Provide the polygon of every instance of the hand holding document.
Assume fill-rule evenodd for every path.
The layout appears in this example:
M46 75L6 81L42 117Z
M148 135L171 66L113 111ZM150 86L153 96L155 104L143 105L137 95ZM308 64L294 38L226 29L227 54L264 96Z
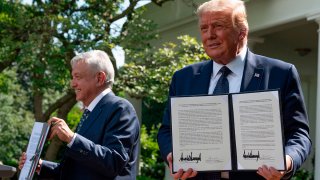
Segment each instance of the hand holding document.
M26 160L22 169L20 173L19 180L28 180L32 179L38 163L42 150L43 147L46 140L47 135L49 131L50 127L47 123L35 122L32 131L29 141L26 153Z
M285 170L285 164L281 115L279 95L279 91L265 91L261 92L243 93L213 96L171 97L171 107L173 150L173 172L177 172L180 168L185 170L191 168L197 171L225 171L256 170L263 165L272 166L279 170Z
M279 170L285 170L285 161L283 143L282 123L280 105L278 93L277 91L267 91L263 92L246 94L238 94L232 97L234 117L234 128L237 151L237 169L242 170L249 169L254 170L263 165L271 166Z
M224 95L222 96L213 96L183 97L171 98L173 147L173 172L176 172L179 168L186 169L191 168L198 171L223 170L232 170L231 161L230 133L229 124L228 95Z

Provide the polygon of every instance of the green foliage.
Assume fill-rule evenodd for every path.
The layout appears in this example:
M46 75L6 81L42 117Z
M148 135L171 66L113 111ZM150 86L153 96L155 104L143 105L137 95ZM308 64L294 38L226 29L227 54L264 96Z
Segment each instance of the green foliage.
M146 127L142 124L141 131L141 135L140 139L141 143L141 155L140 162L139 166L141 171L141 175L138 179L148 180L159 179L163 179L164 171L164 164L161 160L161 158L159 152L159 148L156 140L158 129L158 127L153 126L150 131L147 131Z
M304 169L299 169L291 179L292 180L314 180L313 173L310 172Z
M14 71L4 71L0 76L0 77L4 77L6 83L1 85L5 86L6 92L0 92L0 102L1 106L0 111L0 161L4 164L13 166L17 166L18 161L17 160L20 155L22 150L26 148L31 131L34 121L33 117L31 112L26 110L26 103L27 99L25 93L17 83L14 77L16 75Z
M160 103L166 101L170 82L172 76L175 71L189 64L203 60L208 58L205 54L201 45L195 40L197 39L187 36L178 37L180 44L168 43L164 44L162 48L157 49L147 48L139 53L127 51L128 57L130 57L130 63L125 64L119 71L120 76L119 77L115 84L115 88L118 89L123 88L122 90L128 93L130 96L139 98L148 97Z
M10 77L6 74L0 74L0 92L5 93L7 94L9 91L10 81Z
M126 24L123 26L127 27L125 31L123 31L121 35L116 38L115 40L119 41L120 46L124 49L131 54L141 53L145 49L150 47L149 40L153 40L158 38L158 34L156 34L155 30L157 26L153 21L142 18L141 17L145 10L146 10L145 7L141 7L135 11L130 17L130 21ZM134 59L128 58L127 57L126 62L130 62Z
M102 1L87 1L78 0L74 1L33 1L29 4L22 3L21 1L0 1L0 72L3 68L10 67L16 67L18 73L16 77L19 79L23 89L27 91L31 102L35 102L34 98L38 98L38 107L42 104L45 107L35 108L37 106L31 103L30 107L35 109L35 113L39 116L60 98L67 92L70 96L72 94L68 92L71 67L69 61L76 53L94 49L98 49L105 50L109 55L116 69L116 64L113 56L111 52L112 48L118 45L122 46L129 51L135 52L140 50L147 46L147 42L157 36L152 31L155 26L152 22L141 18L144 8L134 8L138 1L130 1L129 7L123 7L124 0ZM112 26L112 24L123 17L125 22L123 27ZM0 78L0 85L3 91L3 83L3 79ZM163 2L168 0L161 0L158 2ZM57 109L52 109L50 113Z
M163 114L164 109L166 104L157 102L150 98L146 97L142 99L142 125L143 123L146 127L148 131L156 124L160 124L162 120Z
M79 123L82 113L82 112L79 106L77 105L75 105L68 114L67 119L66 121L68 125L71 129L75 130L78 123Z
M61 99L66 93L72 97L73 93L68 92L71 67L69 61L76 53L94 49L105 50L113 60L111 48L119 45L124 47L128 55L132 55L131 62L136 63L132 69L137 77L146 69L148 73L136 80L134 88L139 90L133 94L142 93L143 97L150 94L145 90L150 88L151 97L159 102L165 100L163 89L167 89L168 83L173 71L167 72L166 66L176 65L165 61L174 59L174 56L159 63L152 58L166 57L166 52L159 52L154 56L150 49L144 50L146 46L150 48L148 41L156 37L152 29L156 26L151 22L141 18L144 8L133 9L138 1L130 1L129 9L125 9L122 5L125 0L101 1L90 0L60 1L34 1L30 4L24 4L19 1L0 1L0 73L4 69L13 69L14 75L0 74L0 92L9 94L1 95L0 100L2 107L0 111L0 160L7 164L15 164L21 152L21 147L25 147L33 124L32 113L43 121L48 120L43 118L59 112L64 115L67 113L61 113L61 104L67 104L71 101ZM67 120L70 127L74 127L81 113L78 113L79 109L75 108L69 114ZM114 27L110 25L121 18L125 18L125 23L123 27ZM129 86L120 82L117 87L122 90L124 86ZM146 51L149 59L141 61ZM151 139L156 144L154 134ZM156 0L160 3L167 0ZM149 77L144 82L143 77ZM144 161L151 162L151 158ZM154 145L148 148L155 149ZM119 32L116 36L113 32ZM151 165L157 166L157 162ZM143 65L146 61L147 66ZM121 91L122 96L124 91Z

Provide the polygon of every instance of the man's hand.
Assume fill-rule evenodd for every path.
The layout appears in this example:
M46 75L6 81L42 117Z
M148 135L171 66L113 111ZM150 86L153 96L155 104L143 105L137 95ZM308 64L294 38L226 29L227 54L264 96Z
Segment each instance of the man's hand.
M26 154L27 153L23 152L20 157L19 160L19 166L18 166L20 170L22 169L26 160Z
M184 173L183 169L179 169L179 171L177 173L173 174L172 171L172 161L173 161L172 157L172 153L169 153L167 156L167 161L168 161L171 174L171 175L174 179L178 179L185 180L185 179L195 177L197 175L197 171L194 171L194 170L190 168L186 171Z
M264 165L258 169L257 173L263 177L268 180L279 180L288 172L292 170L292 160L290 156L288 155L286 155L286 160L287 170L285 171L279 171L272 167L268 167Z
M23 152L20 157L19 160L19 164L18 168L21 170L23 167L26 161L27 157L26 153L24 152ZM39 173L41 168L42 161L40 158L37 166L36 171L39 175Z
M56 136L62 141L68 143L70 143L74 135L74 132L72 131L71 130L63 119L60 119L56 117L52 117L48 122L48 124L51 124L50 134L49 139L50 140L55 136Z

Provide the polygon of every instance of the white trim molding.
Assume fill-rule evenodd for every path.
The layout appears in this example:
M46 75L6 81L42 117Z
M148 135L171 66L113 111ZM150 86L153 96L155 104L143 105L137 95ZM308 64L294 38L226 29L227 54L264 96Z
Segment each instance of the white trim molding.
M316 157L315 155L314 175L314 179L319 180L320 178L320 172L318 171L320 168L320 155L319 157L320 151L320 130L319 132L320 126L320 10L319 12L312 14L310 14L307 18L308 21L314 21L318 23L318 31L317 29L318 35L318 55L317 59L318 63L317 70L317 88L316 93L317 91L316 104L316 125L315 140L314 146Z

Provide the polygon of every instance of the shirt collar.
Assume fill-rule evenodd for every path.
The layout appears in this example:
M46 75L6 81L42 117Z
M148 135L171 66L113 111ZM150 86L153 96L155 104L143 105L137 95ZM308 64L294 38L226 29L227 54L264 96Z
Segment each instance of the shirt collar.
M91 112L92 112L92 111L98 103L104 96L110 92L112 91L110 90L112 89L108 88L106 89L99 94L89 105L90 106L84 108L87 109Z
M231 62L226 65L231 71L233 73L237 76L241 76L243 71L245 59L247 52L247 46L244 46L242 50L240 52ZM213 77L215 77L218 73L222 66L224 66L224 65L216 63L217 62L213 61Z

